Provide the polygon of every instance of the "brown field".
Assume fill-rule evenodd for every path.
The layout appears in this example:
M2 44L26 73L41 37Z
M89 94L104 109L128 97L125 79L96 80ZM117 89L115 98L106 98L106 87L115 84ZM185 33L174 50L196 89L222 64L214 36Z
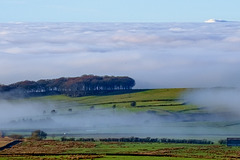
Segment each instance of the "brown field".
M23 159L43 159L41 158L50 159L55 159L56 157L60 159L89 159L106 158L109 156L114 156L118 157L129 156L130 158L148 156L149 160L155 157L160 157L164 158L171 157L175 159L189 159L193 160L200 159L215 159L219 160L236 159L240 158L240 147L229 147L222 145L208 145L186 144L175 144L153 143L135 143L127 142L129 143L117 142L90 142L68 141L60 141L46 140L38 141L28 140L14 146L11 148L0 151L0 157L4 158L12 158L23 157Z
M0 138L0 147L2 147L13 141L11 138L4 137L6 138Z
M97 145L96 144L89 142L71 142L73 141L65 142L49 140L44 140L42 141L29 141L23 142L14 146L11 148L0 152L0 156L2 154L42 154L60 154L67 151L68 150L74 148L93 148Z

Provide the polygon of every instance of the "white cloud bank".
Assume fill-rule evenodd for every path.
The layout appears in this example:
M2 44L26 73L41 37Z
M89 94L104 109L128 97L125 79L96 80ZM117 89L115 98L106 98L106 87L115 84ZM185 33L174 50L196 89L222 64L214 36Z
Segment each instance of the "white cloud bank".
M50 78L77 76L85 74L108 75L126 75L135 79L137 83L137 88L185 87L204 87L227 86L239 86L240 78L239 70L240 66L240 30L239 23L228 22L211 24L203 23L97 23L4 23L0 24L0 83L7 84L22 80L34 80Z

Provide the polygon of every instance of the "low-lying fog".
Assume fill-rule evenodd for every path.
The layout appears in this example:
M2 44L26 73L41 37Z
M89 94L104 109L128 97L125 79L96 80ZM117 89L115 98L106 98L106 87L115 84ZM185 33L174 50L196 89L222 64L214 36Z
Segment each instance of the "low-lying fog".
M142 126L147 125L150 123L158 124L160 117L146 113L132 113L124 111L117 112L115 109L93 108L89 107L90 108L83 107L83 109L79 109L75 110L70 107L62 108L56 108L57 105L50 102L49 104L44 103L30 102L12 102L2 101L0 104L0 109L1 107L0 118L1 128L56 128L96 128L103 127L134 126Z
M218 87L220 88L200 89L195 89L191 91L186 92L186 94L182 96L188 103L195 104L195 105L204 107L209 110L213 111L217 111L222 110L235 113L238 115L240 115L240 89L238 88L224 88Z
M29 130L41 129L47 132L52 133L61 134L66 133L70 135L74 134L92 136L102 135L115 137L122 136L143 136L160 137L164 136L168 137L175 136L201 137L218 136L234 136L238 134L239 130L235 125L239 124L239 120L238 95L240 91L235 89L215 89L209 90L203 89L201 90L195 90L185 93L183 97L186 102L200 106L204 110L211 113L205 114L172 114L169 116L162 116L152 113L136 113L118 109L108 108L110 109L96 107L92 109L89 107L82 107L82 109L74 107L60 107L52 102L45 103L30 101L16 100L12 101L0 100L0 106L1 110L0 115L0 130L16 131Z

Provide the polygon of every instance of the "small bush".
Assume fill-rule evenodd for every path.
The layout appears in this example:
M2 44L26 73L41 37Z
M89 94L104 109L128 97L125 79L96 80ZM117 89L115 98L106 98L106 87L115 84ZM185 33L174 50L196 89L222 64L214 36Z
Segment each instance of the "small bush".
M227 140L226 139L222 139L217 142L222 145L223 145L227 144Z
M75 138L71 138L61 137L61 141L75 141Z
M56 110L52 110L51 113L52 114L56 114L57 113Z
M61 137L61 141L66 141L68 139L65 137Z
M133 103L132 101L130 105L133 107L137 106L136 105L136 101L133 101Z

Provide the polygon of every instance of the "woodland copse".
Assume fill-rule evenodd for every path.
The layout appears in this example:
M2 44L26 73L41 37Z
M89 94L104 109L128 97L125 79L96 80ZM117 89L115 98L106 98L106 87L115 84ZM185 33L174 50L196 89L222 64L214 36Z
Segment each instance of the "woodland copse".
M131 90L135 84L135 80L129 77L125 76L104 76L88 75L84 75L80 77L72 77L68 78L64 77L55 79L44 79L36 81L30 81L28 80L22 81L8 85L0 85L0 93L7 93L11 94L13 91L15 96L18 95L26 96L43 95L47 95L64 94L75 97L78 96L93 95L102 94L108 92L120 90Z

